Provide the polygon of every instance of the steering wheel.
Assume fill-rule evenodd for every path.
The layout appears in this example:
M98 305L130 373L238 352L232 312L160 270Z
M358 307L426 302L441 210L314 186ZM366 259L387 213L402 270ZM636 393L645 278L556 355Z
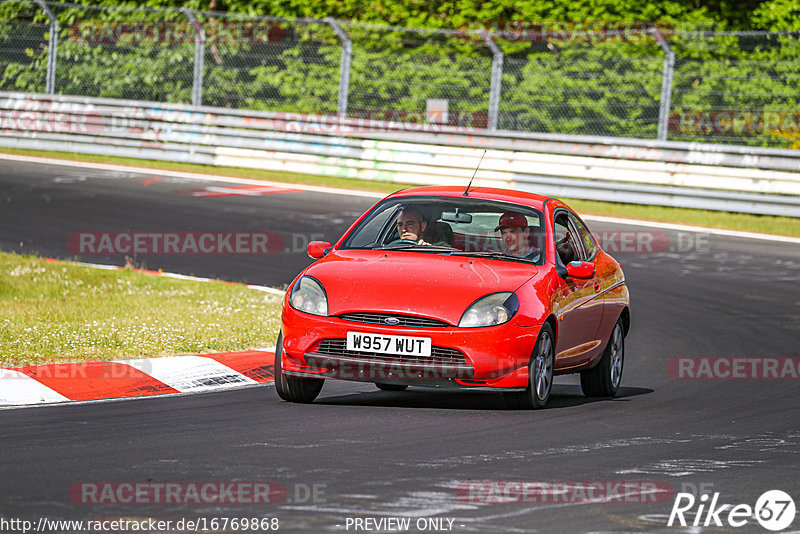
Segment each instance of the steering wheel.
M401 244L416 245L419 243L416 241L411 239L407 239L399 238L392 241L386 245L385 246L399 245Z

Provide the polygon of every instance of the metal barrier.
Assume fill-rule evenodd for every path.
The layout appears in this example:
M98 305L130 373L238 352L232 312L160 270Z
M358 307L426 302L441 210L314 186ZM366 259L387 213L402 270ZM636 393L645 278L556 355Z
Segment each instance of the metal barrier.
M64 151L249 168L415 184L466 185L483 152L487 151L473 185L507 187L561 197L800 217L800 151L751 147L665 142L630 139L491 131L412 122L391 122L286 113L263 112L147 102L53 95L0 92L0 146Z

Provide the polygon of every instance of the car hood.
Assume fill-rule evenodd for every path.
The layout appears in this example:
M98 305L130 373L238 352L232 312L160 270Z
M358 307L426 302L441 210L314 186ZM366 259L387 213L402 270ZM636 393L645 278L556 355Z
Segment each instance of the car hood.
M404 251L378 251L347 250L333 252L310 267L305 274L313 277L323 284L328 297L329 315L361 311L384 312L427 316L457 325L467 307L481 297L494 292L513 291L538 274L540 267L520 262L472 257L442 255Z

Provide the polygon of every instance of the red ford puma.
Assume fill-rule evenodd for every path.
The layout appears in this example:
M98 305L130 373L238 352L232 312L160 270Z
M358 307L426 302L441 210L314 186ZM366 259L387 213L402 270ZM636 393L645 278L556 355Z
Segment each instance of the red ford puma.
M589 396L614 396L619 389L623 367L624 339L630 326L629 295L620 265L600 248L583 221L561 201L537 195L500 189L441 187L418 187L392 194L368 210L335 245L315 241L308 245L308 255L319 260L295 277L285 298L275 360L275 383L279 396L288 401L308 403L317 397L325 379L374 382L379 389L400 391L409 386L480 388L503 391L510 406L522 408L541 408L548 402L554 374L580 373L582 389Z

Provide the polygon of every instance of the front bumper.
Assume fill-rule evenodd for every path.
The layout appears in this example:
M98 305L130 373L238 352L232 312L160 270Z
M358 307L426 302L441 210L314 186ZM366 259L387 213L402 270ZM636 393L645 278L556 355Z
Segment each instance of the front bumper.
M282 370L289 376L326 378L367 382L375 382L444 387L490 388L517 390L528 386L528 365L540 327L521 327L514 319L502 325L478 328L463 328L453 327L433 328L386 326L347 320L336 317L321 317L297 311L285 305L282 318L283 347ZM347 351L345 342L348 331L390 335L429 337L433 348L431 357L406 357Z

